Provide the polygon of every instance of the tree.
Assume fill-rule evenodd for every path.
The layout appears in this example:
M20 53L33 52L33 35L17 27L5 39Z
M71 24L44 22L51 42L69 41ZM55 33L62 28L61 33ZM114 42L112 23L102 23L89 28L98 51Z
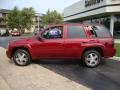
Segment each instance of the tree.
M58 24L63 23L63 16L55 10L53 11L48 10L46 14L44 15L43 15L42 19L42 23L46 25L48 25L51 24L49 25L54 24Z
M34 12L33 8L24 8L21 10L20 11L17 7L13 7L15 8L8 13L6 18L8 27L13 30L16 28L18 30L23 33L24 33L25 29L30 30L31 27L33 23L33 20L32 20L34 16L35 12Z
M34 16L35 13L33 9L34 8L23 8L23 10L21 12L22 17L21 22L21 27L24 31L24 29L30 30L31 26L35 23L33 23L33 18L35 15Z
M16 6L13 10L9 11L8 15L7 13L7 18L6 18L8 26L9 26L9 28L13 30L14 29L19 27L18 23L19 25L19 21L18 18L20 17L18 17L20 13L17 7Z

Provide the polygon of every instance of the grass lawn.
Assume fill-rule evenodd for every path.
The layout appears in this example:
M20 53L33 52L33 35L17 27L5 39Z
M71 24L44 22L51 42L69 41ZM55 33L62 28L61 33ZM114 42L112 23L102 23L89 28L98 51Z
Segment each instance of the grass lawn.
M116 54L117 57L120 57L120 44L117 44L116 42L115 46L117 51Z

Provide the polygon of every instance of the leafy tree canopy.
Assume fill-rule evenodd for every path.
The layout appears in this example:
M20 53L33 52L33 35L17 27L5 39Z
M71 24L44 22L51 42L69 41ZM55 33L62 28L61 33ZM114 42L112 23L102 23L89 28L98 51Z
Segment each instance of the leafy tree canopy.
M53 24L59 24L63 23L63 18L62 14L61 14L55 10L53 11L48 10L46 14L44 15L43 15L42 19L42 23L46 25Z
M34 8L29 7L31 8L24 8L21 10L20 10L16 7L14 7L14 9L9 11L9 13L8 13L6 18L7 22L9 28L13 30L16 28L18 30L22 32L24 32L25 29L30 30L30 29L33 24L33 20L32 20L35 15L35 13L33 9Z

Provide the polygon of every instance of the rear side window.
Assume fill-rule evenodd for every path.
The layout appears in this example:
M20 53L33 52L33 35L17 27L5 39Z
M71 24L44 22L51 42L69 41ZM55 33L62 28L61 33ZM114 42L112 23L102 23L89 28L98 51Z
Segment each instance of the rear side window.
M67 37L68 38L85 38L86 36L86 35L82 26L68 26Z
M91 32L95 37L102 38L107 38L111 37L111 33L110 32L106 27L102 26L92 26L92 28Z

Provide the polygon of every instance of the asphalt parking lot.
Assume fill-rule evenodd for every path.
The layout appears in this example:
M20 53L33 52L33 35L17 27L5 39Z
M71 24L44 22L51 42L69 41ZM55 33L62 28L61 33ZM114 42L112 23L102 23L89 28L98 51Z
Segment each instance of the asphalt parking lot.
M5 54L5 50L7 46L8 41L11 40L19 39L19 37L13 37L7 38L9 37L2 37L4 38L0 38L0 46L3 48L0 48L0 90L7 90L5 89L12 90L90 90L88 89L97 90L120 90L120 61L118 60L107 59L101 63L101 65L96 68L92 68L94 69L84 67L82 64L78 64L78 62L74 62L56 61L42 61L34 62L30 65L26 67L19 67L15 65L14 64L12 61L7 58ZM2 87L5 86L6 88Z

